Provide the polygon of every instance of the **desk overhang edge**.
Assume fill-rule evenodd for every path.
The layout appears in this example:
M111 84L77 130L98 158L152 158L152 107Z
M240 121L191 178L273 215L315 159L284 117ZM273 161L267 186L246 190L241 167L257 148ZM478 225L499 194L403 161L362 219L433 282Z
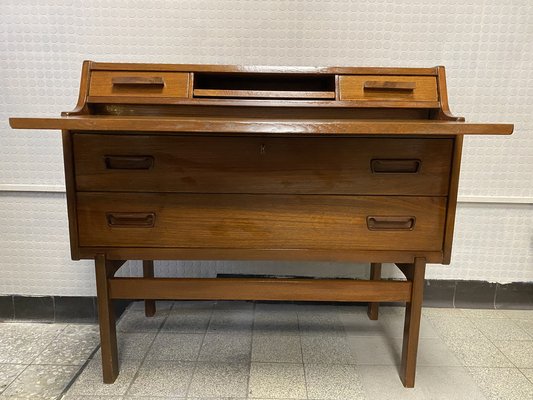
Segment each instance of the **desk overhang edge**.
M125 131L129 132L204 133L290 134L345 135L463 135L467 134L502 135L511 135L515 125L500 123L493 124L479 123L467 123L458 121L422 120L318 120L287 120L200 118L165 118L131 117L83 116L70 116L68 117L42 118L9 118L10 126L15 129L69 130L84 131Z

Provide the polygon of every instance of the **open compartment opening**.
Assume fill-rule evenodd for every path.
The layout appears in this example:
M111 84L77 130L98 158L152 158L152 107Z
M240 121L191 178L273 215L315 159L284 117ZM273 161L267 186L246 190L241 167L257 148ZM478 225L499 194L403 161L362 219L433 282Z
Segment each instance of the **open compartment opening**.
M249 73L245 74L231 73L194 73L193 97L198 98L240 98L263 99L267 98L286 99L335 99L335 75L294 74L271 74Z

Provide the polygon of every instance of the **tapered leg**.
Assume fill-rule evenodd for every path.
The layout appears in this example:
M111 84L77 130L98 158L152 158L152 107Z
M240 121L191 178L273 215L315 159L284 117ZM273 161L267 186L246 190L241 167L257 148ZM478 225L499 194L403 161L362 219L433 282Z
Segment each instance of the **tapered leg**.
M143 263L143 274L144 278L153 278L154 276L154 264L153 260L144 260ZM156 304L155 300L145 300L145 316L147 317L151 317L155 315L156 311Z
M371 320L378 320L379 302L370 302L369 301L367 314ZM380 263L371 263L370 280L380 280L381 278L381 268L382 264Z
M98 306L102 362L103 378L104 383L113 383L116 379L118 375L118 360L116 330L116 322L113 307L109 295L109 290L108 279L112 277L116 269L111 262L107 261L105 255L99 253L95 259Z
M421 310L423 298L424 280L426 262L425 258L415 258L414 264L403 265L401 268L408 280L412 281L411 301L406 304L403 339L402 356L400 370L400 377L404 386L410 388L414 387L416 370L417 353L419 337L419 332L421 316Z

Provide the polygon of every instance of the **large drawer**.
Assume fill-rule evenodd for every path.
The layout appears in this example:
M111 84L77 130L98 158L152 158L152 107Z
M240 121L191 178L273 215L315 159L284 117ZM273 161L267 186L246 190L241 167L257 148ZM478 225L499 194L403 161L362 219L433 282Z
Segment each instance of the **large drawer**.
M127 191L150 192L310 194L334 194L447 195L453 144L453 139L357 138L219 137L94 134L77 133L73 136L76 184L78 191Z
M89 91L89 96L102 96L135 97L139 96L143 97L180 98L184 98L188 97L189 83L189 73L172 72L112 71L93 71L91 77Z
M442 249L445 216L446 198L440 197L288 195L204 194L91 193L78 193L77 200L79 246L216 248L279 249L321 249L418 250L437 251Z
M340 100L400 101L429 101L434 102L438 101L438 97L436 77L432 76L400 76L347 75L339 77Z

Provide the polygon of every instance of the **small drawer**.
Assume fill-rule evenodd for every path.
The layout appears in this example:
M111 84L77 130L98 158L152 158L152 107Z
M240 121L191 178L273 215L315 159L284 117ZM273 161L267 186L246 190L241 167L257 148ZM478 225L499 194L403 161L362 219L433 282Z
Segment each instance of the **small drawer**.
M345 75L339 77L340 100L364 100L387 101L417 101L434 102L438 101L438 96L436 78L432 76L383 76L361 75Z
M73 140L77 191L124 191L147 192L295 194L439 195L447 195L453 144L453 139L367 138L202 137L186 136L92 134L76 133Z
M403 250L418 251L438 251L442 249L444 227L446 212L446 197L378 196L270 195L228 194L93 193L77 193L77 203L79 242L81 246L205 248L286 249Z
M151 72L117 71L92 71L89 90L89 96L128 96L183 98L188 97L189 73L169 72L163 72L155 71Z

